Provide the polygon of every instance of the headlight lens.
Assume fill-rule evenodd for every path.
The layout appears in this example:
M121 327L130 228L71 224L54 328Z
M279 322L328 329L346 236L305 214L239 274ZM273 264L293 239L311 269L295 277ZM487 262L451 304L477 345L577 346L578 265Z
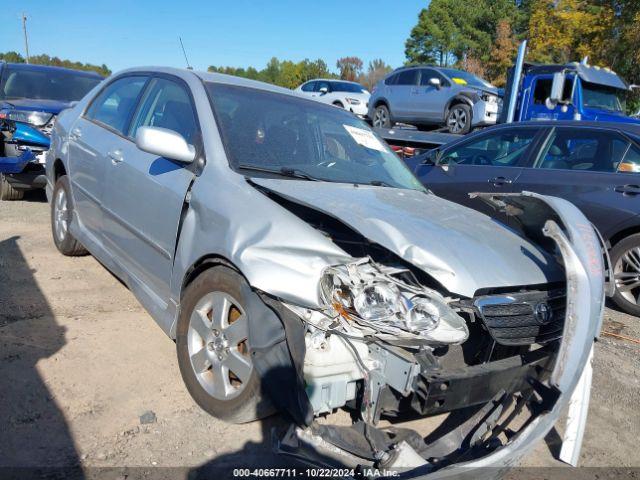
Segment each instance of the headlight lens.
M399 290L392 285L382 284L374 284L366 287L357 294L354 299L354 307L358 314L366 320L381 320L392 316L401 311L402 307Z
M345 99L347 102L348 103L352 105L358 105L361 103L360 100L354 98L346 97Z
M498 102L498 97L494 95L485 93L485 94L482 95L482 99L489 104L497 104Z
M424 287L422 293L416 294L414 286L409 288L367 263L354 263L347 265L331 267L326 270L320 282L321 295L332 316L337 315L380 333L404 336L413 335L436 344L460 344L468 338L468 329L465 320L450 307L445 298L436 291Z
M51 119L53 115L49 113L37 111L28 111L11 109L9 110L4 110L0 111L0 119L1 119L30 124L39 127L46 125Z

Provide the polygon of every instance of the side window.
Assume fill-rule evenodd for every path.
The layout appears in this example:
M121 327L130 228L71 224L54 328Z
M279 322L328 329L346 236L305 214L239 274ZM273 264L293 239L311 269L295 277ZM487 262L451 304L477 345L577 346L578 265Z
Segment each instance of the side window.
M636 145L632 144L627 151L622 161L618 167L618 172L623 173L640 173L640 149Z
M536 128L521 128L482 136L482 138L465 143L445 152L438 164L448 164L453 163L467 165L498 166L516 166L527 152L538 131Z
M604 172L615 172L628 146L628 141L614 132L604 130L580 129L556 128L545 146L542 150L536 164L536 168L574 170Z
M538 78L535 83L534 94L533 93L534 104L541 105L545 105L546 99L550 97L552 84L552 79L542 78Z
M420 78L420 86L429 86L429 80L432 78L439 78L441 86L448 86L449 82L445 78L445 77L435 70L429 69L421 69L420 72L421 73Z
M314 88L316 82L312 81L304 84L301 88L302 91L307 92L313 92Z
M397 81L397 85L416 85L417 83L418 69L408 69L410 70L405 70L399 73L398 79Z
M387 85L393 85L397 84L397 79L398 81L399 74L393 74L386 78L384 82Z
M315 86L314 91L319 93L322 88L326 88L329 93L331 90L329 82L323 81L317 81L315 84Z
M173 81L161 78L155 78L152 82L146 93L130 130L130 136L134 138L138 128L142 126L148 126L165 128L181 134L189 144L196 142L197 126L195 113L189 96L184 86Z
M123 78L115 81L108 86L95 98L85 114L86 117L109 127L122 134L124 134L132 114L136 106L136 102L147 80L147 77L134 76Z

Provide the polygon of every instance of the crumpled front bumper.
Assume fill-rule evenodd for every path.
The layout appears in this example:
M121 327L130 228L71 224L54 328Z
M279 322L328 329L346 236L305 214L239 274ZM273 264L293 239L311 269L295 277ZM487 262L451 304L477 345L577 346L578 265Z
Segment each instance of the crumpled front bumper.
M604 268L600 242L591 224L575 206L562 199L525 192L521 194L494 195L490 194L471 194L512 216L519 222L525 234L541 242L555 243L565 266L567 299L563 334L549 380L538 386L548 393L541 407L534 410L524 427L499 446L487 445L487 454L475 455L465 462L463 454L457 460L441 466L430 461L431 455L418 456L414 450L399 443L397 447L400 460L387 469L398 474L403 478L499 478L510 468L515 466L556 423L564 407L568 405L575 390L579 400L572 402L580 412L568 411L575 424L567 430L573 436L563 447L562 458L574 464L578 457L586 415L585 405L588 401L591 369L589 365L594 341L597 337L601 326L604 304ZM321 466L330 458L350 466L358 465L358 458L337 446L317 430L297 428L294 443L304 447L305 454L294 451L286 452L286 445L280 450L312 463L315 459ZM477 425L479 430L496 425L489 422ZM436 445L432 451L441 449L441 445ZM486 412L494 407L488 404ZM314 459L313 451L319 452Z

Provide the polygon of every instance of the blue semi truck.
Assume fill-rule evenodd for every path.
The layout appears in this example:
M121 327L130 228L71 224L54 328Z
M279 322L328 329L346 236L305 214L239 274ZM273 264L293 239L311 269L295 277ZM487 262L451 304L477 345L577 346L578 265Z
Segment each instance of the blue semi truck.
M49 135L57 115L63 110L79 100L103 79L96 73L49 66L7 63L0 61L0 200L14 200L22 198L26 190L43 187L46 183L44 172L45 155L49 147Z

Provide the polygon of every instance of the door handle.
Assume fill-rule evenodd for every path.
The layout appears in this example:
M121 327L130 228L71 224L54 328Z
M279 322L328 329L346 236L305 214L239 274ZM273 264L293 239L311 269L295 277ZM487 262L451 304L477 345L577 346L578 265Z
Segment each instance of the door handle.
M492 178L487 181L495 186L502 186L506 184L511 184L512 180L502 176Z
M82 137L82 131L80 128L76 127L72 129L69 136L70 136L70 139L75 140L76 140Z
M632 196L639 195L640 193L640 187L639 185L635 185L627 184L629 185L617 186L613 190L626 196Z
M121 151L119 150L108 151L107 155L111 160L112 164L115 165L121 163L124 159Z

